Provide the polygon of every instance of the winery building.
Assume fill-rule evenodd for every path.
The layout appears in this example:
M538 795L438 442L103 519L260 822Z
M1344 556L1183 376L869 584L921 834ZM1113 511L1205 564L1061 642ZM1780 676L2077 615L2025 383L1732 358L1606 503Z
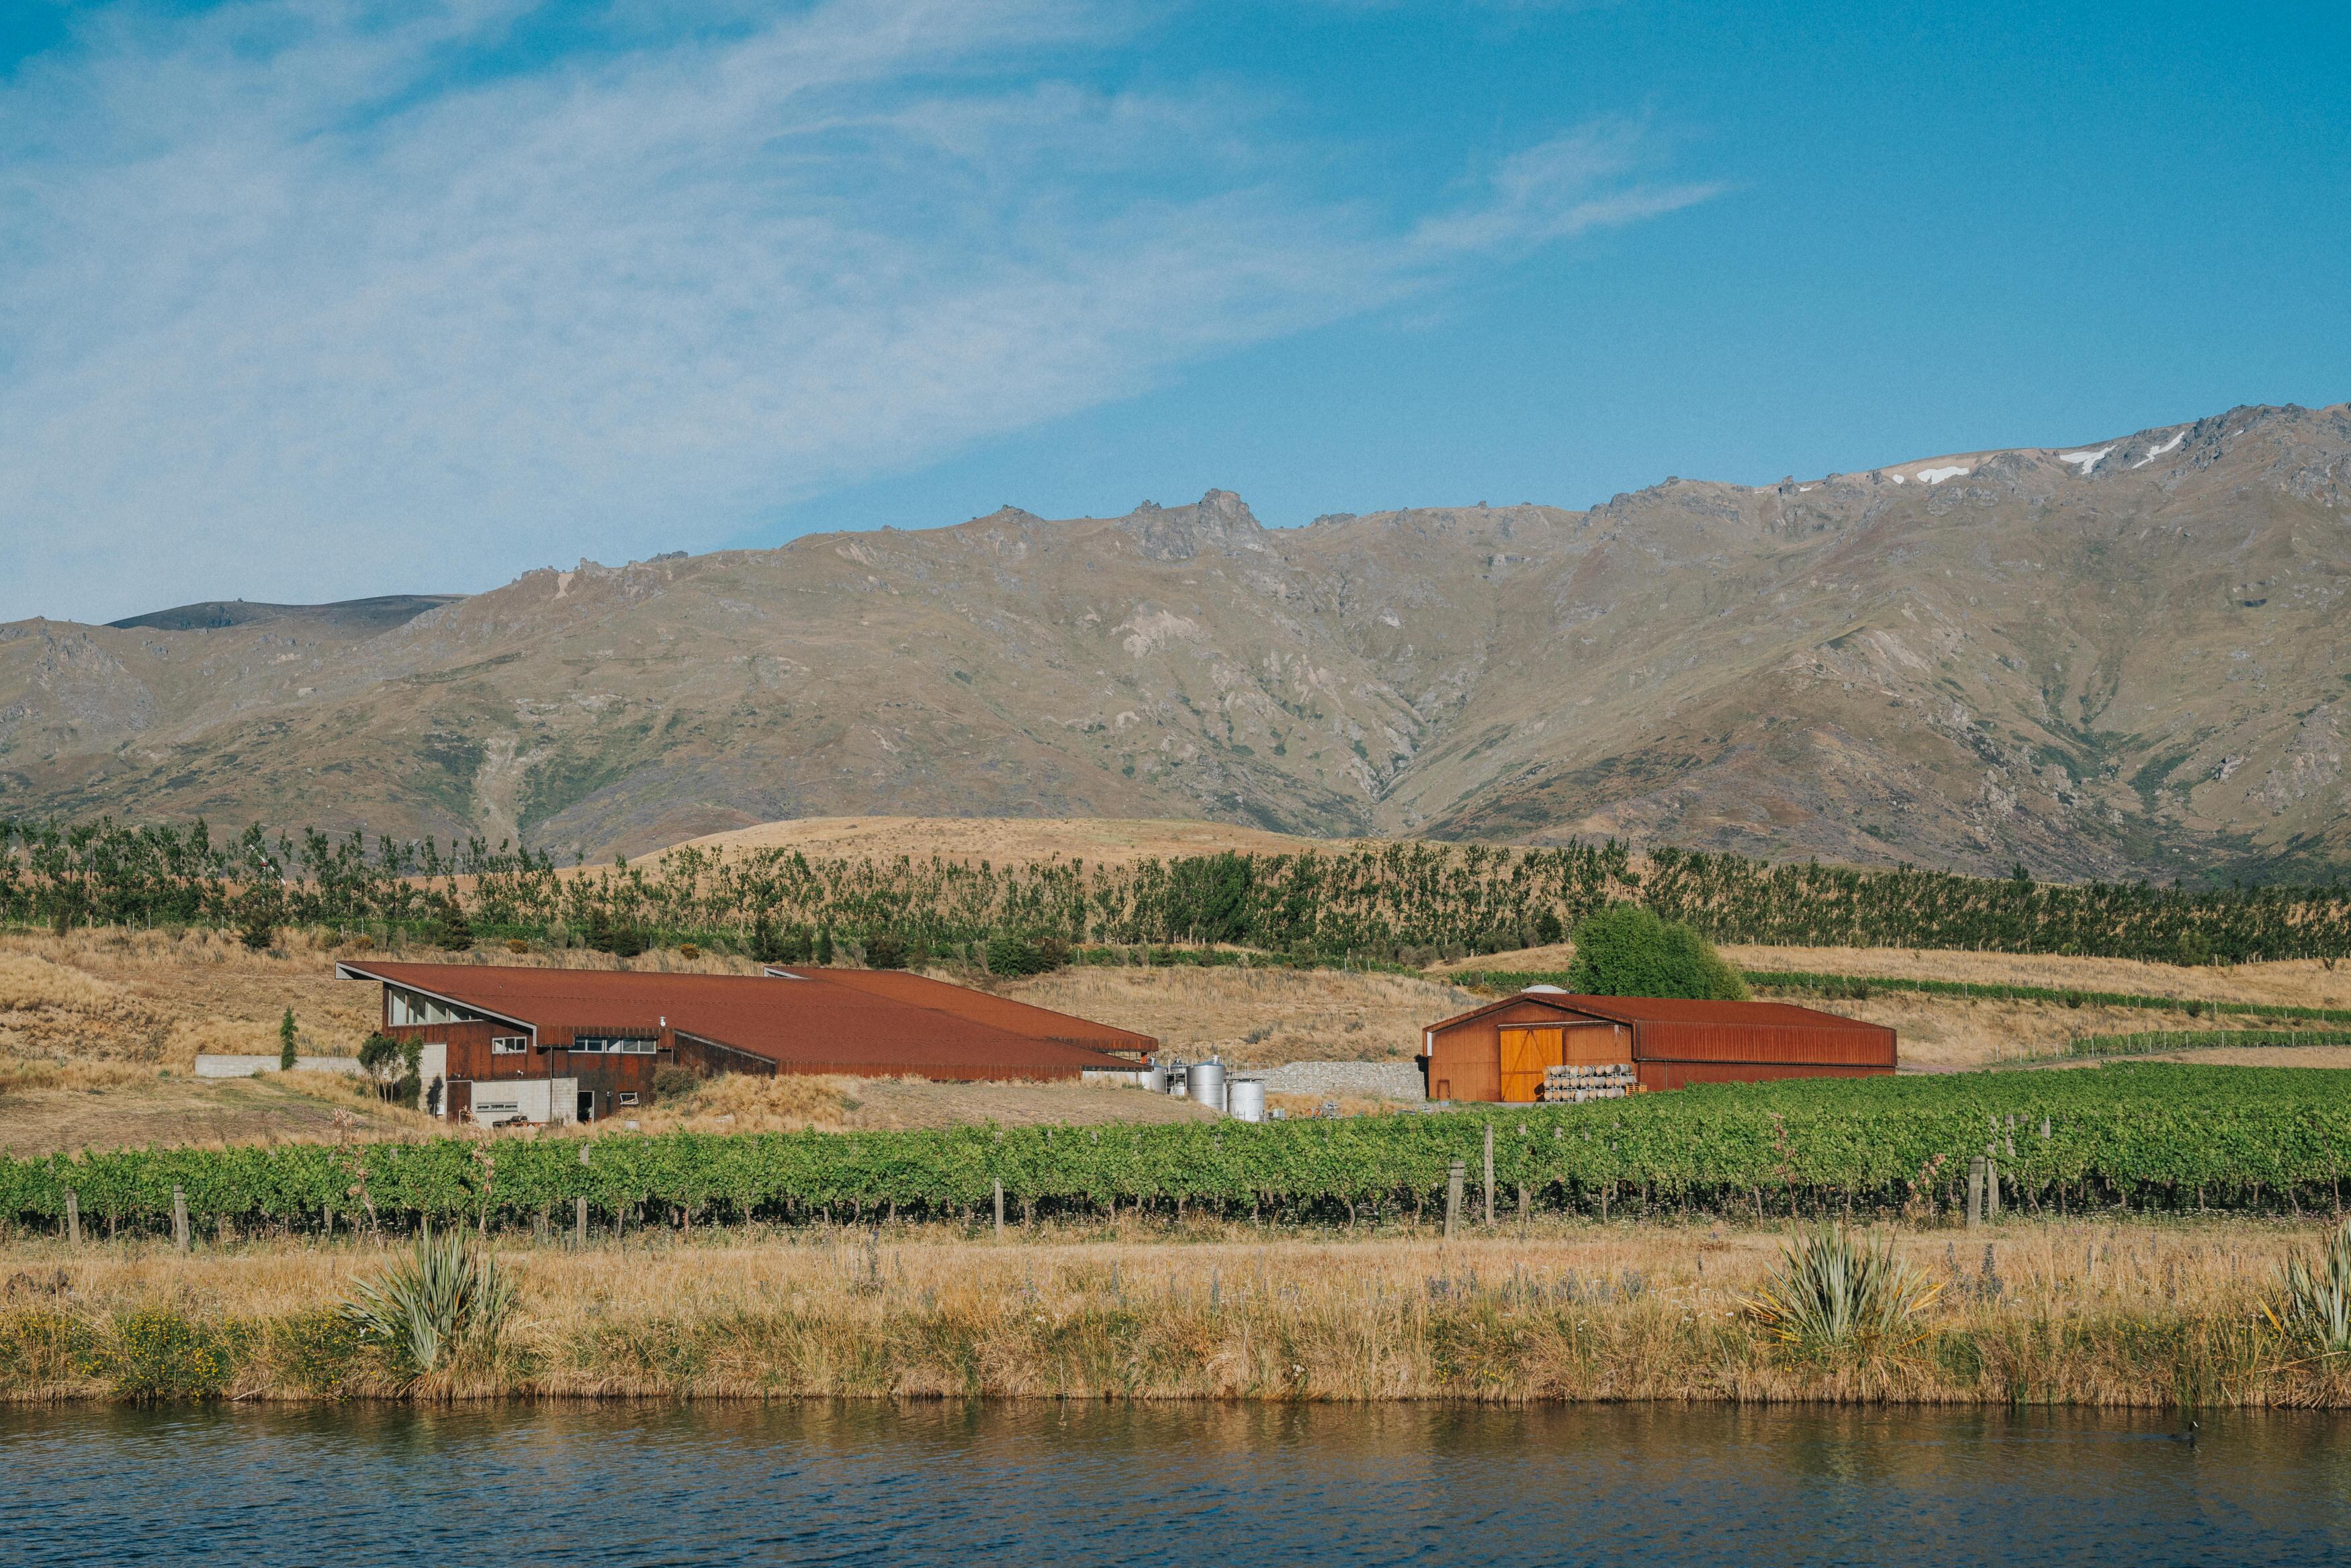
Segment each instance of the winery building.
M381 983L383 1033L420 1046L419 1072L428 1099L449 1121L560 1123L602 1119L653 1102L655 1072L673 1064L701 1074L911 1075L940 1080L1127 1078L1157 1044L1152 1037L906 973L818 969L769 969L764 976L653 973L473 965L340 961L338 977Z
M1617 1068L1642 1090L1670 1091L1691 1084L1888 1074L1896 1070L1896 1039L1893 1029L1799 1006L1782 1003L1579 995L1540 985L1426 1027L1422 1059L1426 1092L1435 1100L1535 1103L1559 1067Z

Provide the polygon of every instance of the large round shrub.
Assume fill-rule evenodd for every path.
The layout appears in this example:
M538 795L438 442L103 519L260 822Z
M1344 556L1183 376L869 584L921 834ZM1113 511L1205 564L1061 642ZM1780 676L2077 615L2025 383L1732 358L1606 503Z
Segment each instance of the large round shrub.
M1746 1001L1750 993L1741 977L1700 934L1684 923L1666 921L1646 908L1620 903L1580 921L1572 935L1576 950L1570 973L1570 990L1584 994Z

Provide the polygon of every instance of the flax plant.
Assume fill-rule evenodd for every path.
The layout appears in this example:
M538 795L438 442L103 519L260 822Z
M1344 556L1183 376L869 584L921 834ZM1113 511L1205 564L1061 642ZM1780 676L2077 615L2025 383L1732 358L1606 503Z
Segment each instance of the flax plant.
M1757 1293L1743 1303L1747 1315L1775 1341L1809 1349L1853 1347L1868 1353L1900 1349L1925 1336L1909 1331L1942 1290L1917 1270L1895 1259L1890 1236L1874 1243L1837 1224L1797 1235L1787 1246L1781 1263Z
M2277 1329L2310 1342L2327 1356L2351 1353L2351 1220L2332 1233L2315 1262L2300 1251L2289 1257L2279 1271L2284 1301L2263 1305L2264 1314Z
M413 1382L434 1371L445 1358L463 1353L490 1355L515 1306L516 1289L510 1277L486 1251L477 1255L467 1248L461 1231L451 1231L436 1239L427 1224L410 1260L395 1264L374 1280L361 1281L341 1311L360 1330L361 1337L387 1350L395 1365Z

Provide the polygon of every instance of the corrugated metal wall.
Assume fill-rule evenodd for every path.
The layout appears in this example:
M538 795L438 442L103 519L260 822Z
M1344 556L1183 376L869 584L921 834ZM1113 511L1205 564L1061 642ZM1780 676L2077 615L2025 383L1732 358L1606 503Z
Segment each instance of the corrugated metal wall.
M1635 1060L1761 1063L1891 1068L1896 1064L1896 1036L1893 1029L1855 1022L1836 1025L1800 1026L1775 1023L1757 1024L1734 1022L1692 1023L1649 1021L1635 1024Z
M1636 1019L1630 1023L1632 1058L1644 1088L1661 1092L1696 1083L1762 1081L1800 1076L1856 1076L1894 1072L1897 1058L1897 1037L1891 1028L1777 1003L1700 1002L1652 1003L1634 999L1607 999L1629 1012L1654 1007L1683 1012L1683 1017ZM1506 1098L1499 1035L1502 1027L1604 1022L1558 998L1529 995L1511 999L1431 1029L1426 1078L1431 1097L1467 1101L1502 1101Z

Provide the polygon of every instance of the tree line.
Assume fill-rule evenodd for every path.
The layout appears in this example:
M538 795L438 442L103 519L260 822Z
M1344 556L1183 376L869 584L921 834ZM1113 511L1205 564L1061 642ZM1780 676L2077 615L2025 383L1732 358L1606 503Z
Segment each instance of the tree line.
M983 858L811 858L795 850L670 849L650 861L560 868L546 852L499 843L246 831L216 839L204 823L124 825L103 819L74 825L0 821L0 921L67 929L78 925L207 926L233 929L263 947L285 926L331 928L459 949L481 935L528 937L629 953L660 943L699 942L776 961L819 961L839 943L892 963L950 956L1029 965L1076 945L1233 945L1291 956L1411 963L1553 943L1583 919L1618 904L1639 904L1713 940L1794 946L1887 946L2121 957L2190 964L2351 954L2351 893L2339 887L2167 888L2140 883L2054 884L1921 869L1836 867L1658 848L1639 858L1614 839L1530 848L1414 842L1292 854L1220 853L1110 866L1072 859L998 864Z

